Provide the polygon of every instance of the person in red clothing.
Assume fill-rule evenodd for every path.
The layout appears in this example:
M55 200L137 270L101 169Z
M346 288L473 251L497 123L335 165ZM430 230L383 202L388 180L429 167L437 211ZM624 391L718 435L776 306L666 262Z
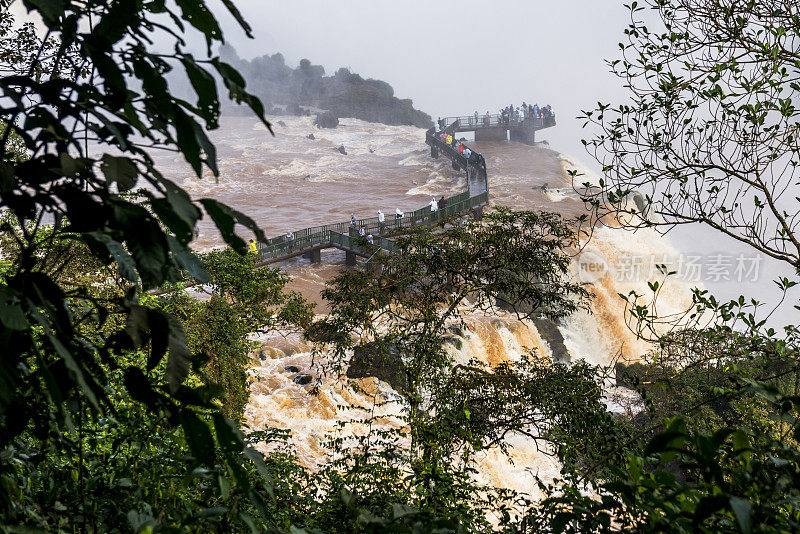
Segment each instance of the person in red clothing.
M458 146L457 150L459 154L463 154L464 149L464 145L461 143L459 143Z

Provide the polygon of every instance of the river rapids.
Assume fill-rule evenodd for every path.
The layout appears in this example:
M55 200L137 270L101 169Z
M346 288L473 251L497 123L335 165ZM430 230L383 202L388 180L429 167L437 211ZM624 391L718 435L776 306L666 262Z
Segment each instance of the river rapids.
M218 152L220 176L195 177L186 164L171 154L155 154L155 159L165 175L179 182L194 198L214 197L251 216L271 236L314 225L376 216L379 209L390 217L398 207L407 212L427 204L431 198L456 194L465 189L463 173L452 170L446 158L431 159L423 130L407 126L389 126L345 118L335 130L320 130L313 126L311 117L273 117L274 137L255 119L228 116L213 136ZM251 394L244 421L250 431L273 427L291 430L290 442L302 464L313 469L327 461L326 441L339 429L338 423L364 417L366 407L387 426L400 426L400 396L386 384L371 378L359 380L360 392L330 377L322 376L312 363L311 349L297 333L286 332L259 339L261 347L253 356ZM571 275L590 284L594 296L590 312L578 312L558 326L570 358L603 365L638 359L650 347L631 333L624 321L624 304L618 295L646 291L648 280L659 277L652 264L675 257L677 252L664 237L648 231L633 233L605 227L598 229L581 254L592 262L574 260ZM468 143L486 157L491 204L518 209L557 211L568 217L583 213L584 206L572 189L567 168L590 174L577 160L542 145L533 147L515 143ZM549 356L553 349L532 323L503 313L488 317L465 309L466 323L459 349L449 346L457 362L473 358L489 364L519 359L528 347ZM536 495L535 475L547 480L558 475L559 464L526 437L512 437L510 457L492 449L479 454L479 481ZM328 311L319 295L325 283L344 267L344 252L325 250L321 265L297 257L281 265L292 277L291 287L317 303L317 313ZM666 285L660 300L662 314L684 309L692 302L689 286L678 281ZM222 243L210 220L202 220L196 246L204 250ZM624 393L608 384L608 409L619 410ZM633 257L650 264L650 272L628 273ZM316 376L319 380L305 385L294 380L299 372ZM586 271L586 265L600 265L597 270ZM316 385L319 391L315 396L308 393ZM267 453L267 444L256 446ZM346 155L336 150L343 145Z

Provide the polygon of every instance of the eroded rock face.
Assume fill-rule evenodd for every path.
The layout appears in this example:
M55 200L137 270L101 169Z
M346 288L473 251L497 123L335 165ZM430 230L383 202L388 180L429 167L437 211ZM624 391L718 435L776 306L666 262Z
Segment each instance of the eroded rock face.
M498 307L513 314L518 314L521 316L529 316L540 336L548 345L551 349L553 360L557 362L567 362L571 361L571 356L564 343L564 338L555 322L547 318L538 315L544 311L526 302L519 302L513 305L502 299L495 300Z
M327 111L322 113L318 113L315 118L314 123L317 127L322 128L336 128L339 124L339 119L333 112Z
M394 347L370 343L355 348L346 376L350 378L359 378L374 377L387 383L396 391L402 393L408 390L406 370L399 352Z
M572 359L564 343L564 338L557 326L552 320L540 317L533 317L532 320L541 338L546 341L551 350L554 361L559 362L568 362Z
M299 104L295 103L291 103L286 106L286 113L289 114L298 116L302 114Z

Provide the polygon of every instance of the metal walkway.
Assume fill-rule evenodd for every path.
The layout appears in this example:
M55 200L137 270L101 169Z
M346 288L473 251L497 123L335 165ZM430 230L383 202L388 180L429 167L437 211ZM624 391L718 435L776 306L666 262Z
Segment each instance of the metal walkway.
M291 232L291 237L287 234L257 243L256 247L261 265L276 263L306 253L312 262L321 262L320 250L328 248L336 248L347 252L347 263L355 263L355 256L369 258L378 253L396 253L400 247L390 237L401 233L415 226L433 226L452 217L461 216L480 209L488 204L488 180L485 160L481 154L471 150L469 157L458 151L458 141L450 145L441 138L442 133L454 139L457 132L476 131L476 140L480 131L509 131L513 140L532 141L535 131L555 125L555 115L527 118L521 121L499 115L452 117L443 119L441 133L432 127L426 133L426 142L431 148L431 156L435 158L441 154L449 158L454 169L465 170L467 177L467 190L450 198L435 212L431 212L429 205L395 219L392 214L382 222L375 217L306 228ZM366 235L373 235L373 243L367 242Z
M257 244L257 249L261 265L280 262L299 255L308 254L312 262L320 262L319 250L330 248L336 248L356 256L368 258L377 253L396 253L399 249L397 242L387 237L401 233L416 226L434 226L440 222L456 216L467 214L488 204L488 190L471 197L468 191L446 199L445 205L433 213L428 205L400 218L388 217L381 223L377 217L356 220L355 224L348 222L344 222L312 227L292 232L293 238L288 240L286 236L279 236ZM366 238L359 235L360 228L367 234L373 235L373 244L368 243ZM347 260L352 263L352 259Z
M390 237L417 226L433 226L452 217L461 216L480 209L488 204L488 183L483 157L476 153L469 160L452 147L432 136L435 129L431 128L426 134L426 142L452 159L454 168L467 171L468 190L448 198L437 211L431 212L429 204L398 219L392 213L382 223L376 217L306 228L291 232L291 239L288 234L272 238L256 245L261 265L276 263L305 253L313 263L321 261L320 250L328 248L336 248L347 252L347 263L354 264L356 256L369 258L378 253L396 253L400 248ZM358 234L361 229L365 235L373 235L373 244L368 243L367 238Z

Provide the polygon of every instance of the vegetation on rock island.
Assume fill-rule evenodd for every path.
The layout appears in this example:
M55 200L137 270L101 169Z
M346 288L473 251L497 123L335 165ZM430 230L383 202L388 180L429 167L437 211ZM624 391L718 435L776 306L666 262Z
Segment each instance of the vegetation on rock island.
M403 254L373 256L368 269L344 270L324 292L332 313L318 318L280 270L259 268L240 235L265 236L249 217L211 198L194 199L155 168L148 149L173 149L202 177L204 168L218 174L215 148L205 131L218 128L221 88L271 126L239 71L211 51L225 41L215 13L205 1L24 0L24 6L41 17L45 32L14 22L7 0L0 0L1 125L0 203L0 532L600 532L797 532L800 527L800 377L797 327L774 331L760 317L757 299L720 302L701 289L680 322L656 314L658 296L666 281L650 282L653 295L624 295L631 329L655 343L639 364L617 368L616 381L638 391L646 408L632 419L609 414L603 401L610 371L583 363L557 364L532 351L519 361L491 365L457 359L465 310L512 310L522 317L559 320L587 306L592 294L566 276L579 225L554 214L497 209L479 221L453 221L434 229L416 229L399 239ZM710 226L798 268L797 205L782 194L800 162L796 136L799 10L795 5L752 0L654 0L632 5L623 59L610 63L631 87L633 102L585 113L605 132L588 143L608 171L600 184L585 184L583 194L596 215L639 226L693 222ZM380 374L398 394L376 402L395 403L401 424L387 427L368 409L355 432L330 436L331 461L316 471L303 468L280 429L241 430L248 389L248 360L254 334L294 328L325 353L326 370L343 380ZM512 435L525 435L564 466L559 481L539 484L540 499L481 484L474 475L479 451L510 451ZM361 80L342 94L326 94L323 72L306 62L291 70L273 57L267 63L300 85L302 95L358 108L375 92L394 99L384 82ZM189 247L199 218L209 216L230 248L197 256ZM175 98L165 78L177 69L191 82L191 98ZM196 57L184 48L191 31L207 42L206 54ZM251 29L230 0L220 3L248 36ZM648 207L631 209L625 199L634 192L645 196ZM421 117L401 101L402 112L413 125ZM779 288L785 293L798 281L784 277Z
M287 65L282 54L264 55L248 61L240 58L232 47L224 45L220 51L221 57L237 69L254 89L256 95L269 107L281 105L286 113L298 115L304 113L300 106L325 109L332 118L327 118L321 127L335 127L332 119L349 117L392 125L410 125L428 129L433 125L431 117L422 111L415 109L411 100L397 98L391 85L381 80L367 79L344 68L338 69L333 75L325 76L325 69L319 65L314 65L307 59L303 59L295 69Z

